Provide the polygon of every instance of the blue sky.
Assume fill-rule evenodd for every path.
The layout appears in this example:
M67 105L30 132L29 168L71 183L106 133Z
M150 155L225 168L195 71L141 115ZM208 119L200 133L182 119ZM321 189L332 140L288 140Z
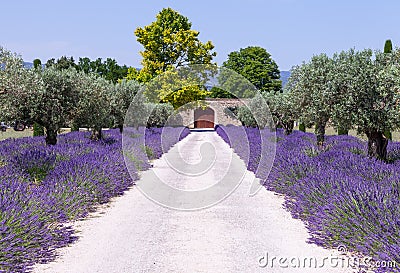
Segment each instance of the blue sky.
M171 7L189 18L193 25L193 29L200 31L200 39L204 41L211 40L218 55L215 59L219 65L226 59L229 52L252 45L265 47L282 70L289 70L292 66L308 60L314 55L324 52L331 55L335 52L352 48L360 49L369 48L381 50L386 39L391 39L395 46L400 45L400 0L383 0L379 1L365 0L338 0L334 1L314 0L274 0L220 1L216 0L194 1L183 0L145 1L119 0L110 1L74 0L63 1L37 0L20 0L18 1L1 1L0 45L22 55L25 61L31 62L36 58L40 58L43 63L50 58L58 58L63 55L67 56L96 58L115 58L119 64L140 67L141 56L139 52L142 48L134 35L134 31L137 27L147 25L154 21L157 13L164 7Z

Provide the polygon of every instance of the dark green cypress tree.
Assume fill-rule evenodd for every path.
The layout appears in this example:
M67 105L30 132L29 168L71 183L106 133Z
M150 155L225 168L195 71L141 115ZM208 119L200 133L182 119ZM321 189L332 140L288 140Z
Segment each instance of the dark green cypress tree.
M44 134L44 130L43 126L39 125L38 123L34 123L33 126L33 136L43 136ZM34 60L33 61L33 65L34 69L41 69L42 64L40 59L36 59Z
M393 48L392 47L392 43L390 39L389 39L387 40L386 41L384 47L384 53L391 53Z
M41 66L42 64L40 59L36 59L33 61L33 65L35 69L41 68Z
M391 53L393 48L392 47L392 43L390 39L389 39L387 40L386 41L384 47L384 53ZM384 135L387 139L392 140L392 132L388 130L385 130L384 133Z

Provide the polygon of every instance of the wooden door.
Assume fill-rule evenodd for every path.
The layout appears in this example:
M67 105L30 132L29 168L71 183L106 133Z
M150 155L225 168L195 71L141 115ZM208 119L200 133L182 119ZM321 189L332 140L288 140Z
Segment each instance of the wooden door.
M196 109L194 113L194 127L197 128L214 128L214 110L210 109L212 108L207 108L203 110L202 108L198 108L200 109Z

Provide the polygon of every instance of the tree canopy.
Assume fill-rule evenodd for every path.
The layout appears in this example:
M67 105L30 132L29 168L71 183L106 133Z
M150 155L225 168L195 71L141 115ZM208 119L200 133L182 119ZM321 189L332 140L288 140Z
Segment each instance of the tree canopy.
M111 102L112 108L112 114L114 118L114 125L122 131L124 123L125 117L127 114L127 112L132 103L137 103L135 100L135 97L138 93L141 87L141 84L134 80L126 81L128 80L124 79L114 85L114 89L112 98ZM144 107L144 100L142 105L134 105L140 107ZM140 100L138 103L141 103Z
M78 62L76 66L77 69L86 73L95 73L109 81L115 83L127 76L128 71L128 67L125 65L121 66L117 63L115 59L107 58L104 62L101 57L95 60L91 60L87 57L79 58Z
M371 156L375 156L382 159L386 159L386 147L389 140L384 136L384 132L394 130L400 128L400 106L398 102L400 101L400 52L396 51L391 53L374 52L371 50L365 50L357 52L352 50L338 54L336 62L338 70L335 71L335 79L338 91L341 97L334 113L333 119L345 124L345 127L356 128L359 133L364 133L368 138L368 152Z
M325 124L329 121L338 128L350 129L355 128L360 133L364 133L368 138L368 154L381 159L385 159L388 140L383 132L400 128L400 69L400 50L386 53L374 52L370 49L359 51L351 50L339 52L330 58L323 54L313 57L311 61L300 66L294 67L292 74L286 87L290 93L289 99L295 102L292 106L297 107L298 116L302 121L315 123L316 127L318 140L323 142Z
M81 81L83 76L76 71L75 69L71 68L60 70L54 67L48 67L42 71L38 71L43 83L37 91L29 91L32 93L32 97L29 103L30 115L32 120L45 128L46 134L46 143L52 145L56 144L57 140L57 134L60 128L66 125L76 114L79 100L81 99L80 89L82 85Z
M249 81L261 92L271 92L273 93L280 92L282 88L282 83L280 80L280 73L278 66L265 49L257 46L248 46L250 47L243 48L238 51L234 51L229 54L227 60L221 65L225 68L233 70L244 77ZM242 80L237 77L233 77L233 73L229 73L230 77L227 77L222 72L218 79L224 85L235 86L239 86L243 85ZM225 94L219 90L214 90L215 92L213 96L226 97L233 97L229 94ZM248 97L245 93L242 97Z
M41 87L43 82L34 70L29 70L24 67L24 62L20 56L0 46L0 98L1 102L0 107L0 116L1 120L11 121L14 120L20 120L29 121L30 115L29 103L32 98L32 93L38 91Z
M128 77L135 78L141 82L147 82L159 74L166 71L171 68L178 68L190 64L210 64L216 53L212 52L214 45L209 41L203 43L198 39L199 32L191 29L192 25L188 18L180 14L176 11L170 8L164 8L156 17L156 21L145 27L140 27L135 30L135 34L139 43L144 47L144 51L139 52L143 56L142 64L143 68L138 72L134 69L130 69Z
M91 73L95 73L109 81L115 83L119 80L123 79L127 75L128 71L127 65L119 66L115 59L108 58L104 61L100 58L93 60L87 57L79 58L78 63L76 63L73 57L62 56L57 60L53 58L48 60L46 63L46 67L54 67L60 70L67 69L71 67L84 72L87 74Z
M310 62L304 64L293 68L291 76L286 87L292 94L291 98L295 101L292 107L297 107L299 112L302 112L299 116L302 122L309 124L315 124L316 128L317 139L320 144L324 141L325 131L326 126L331 116L333 106L336 102L335 92L332 84L334 79L333 66L334 68L333 60L325 54L322 54L313 56Z
M180 14L176 11L170 8L164 8L156 17L156 21L145 27L140 27L135 30L135 34L139 43L143 45L144 50L139 53L142 55L142 69L139 71L133 68L129 69L126 79L134 79L140 82L148 83L161 74L161 78L157 80L157 84L163 85L163 88L150 88L155 92L152 92L150 100L154 102L170 102L176 108L181 106L189 102L205 98L210 93L201 85L191 83L202 81L191 76L189 80L178 77L179 69L189 65L213 65L212 60L216 53L212 51L214 47L210 40L203 44L198 38L199 32L191 29L192 25L188 18ZM161 83L161 81L166 79L174 81ZM178 86L182 88L177 89L173 89ZM155 93L157 98L154 100Z
M29 69L25 68L21 57L5 49L0 47L0 96L2 103L0 107L0 118L7 121L16 120L21 120L39 124L45 128L46 144L53 145L57 143L57 134L60 128L69 125L72 121L77 120L93 129L94 137L101 138L101 128L109 125L113 115L111 104L113 93L113 84L93 72L87 74L72 67L52 65L47 66L43 69ZM72 63L70 58L66 58L61 63Z

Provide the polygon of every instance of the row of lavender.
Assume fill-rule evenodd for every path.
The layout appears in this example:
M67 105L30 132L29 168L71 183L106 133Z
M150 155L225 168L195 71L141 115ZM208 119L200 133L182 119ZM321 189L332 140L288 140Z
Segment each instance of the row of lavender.
M336 247L344 244L348 249L360 252L372 257L376 260L388 262L388 267L379 267L376 272L400 272L400 143L390 143L388 149L389 164L366 156L367 147L365 142L357 138L349 136L330 136L322 149L317 146L315 135L298 131L286 136L278 128L276 135L268 130L259 130L255 128L219 127L216 132L247 162L249 170L254 171L268 189L285 195L285 205L294 217L302 219L306 224L311 236L310 241L326 247ZM263 170L272 156L262 157L260 140L264 141L263 145L270 146L276 142L276 155L270 172ZM249 153L243 148L244 144L247 140L251 149ZM267 148L265 155L274 150Z
M40 137L17 139L8 139L0 143L0 272L22 272L29 271L29 267L36 262L45 262L54 258L54 249L64 246L76 239L68 222L85 216L99 204L109 201L111 197L120 195L131 186L138 177L138 171L150 168L149 159L158 158L173 145L189 133L189 129L177 128L161 128L146 130L140 128L136 130L130 130L131 135L126 134L123 139L121 134L116 130L107 131L105 139L97 142L91 141L89 133L75 132L59 136L58 144L54 146L46 146L44 138ZM128 172L124 162L124 152L130 153L135 164L136 172ZM122 150L122 144L123 140L127 143L130 150Z

